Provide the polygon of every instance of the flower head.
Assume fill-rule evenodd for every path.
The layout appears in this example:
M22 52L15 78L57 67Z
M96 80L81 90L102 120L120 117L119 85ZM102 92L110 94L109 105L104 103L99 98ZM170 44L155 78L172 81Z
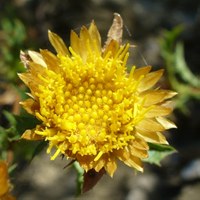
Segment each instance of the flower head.
M5 161L0 161L0 199L3 200L15 200L15 198L11 195L9 194L11 187L11 185L9 181L8 173L7 164L6 165Z
M56 55L47 50L40 50L39 53L31 51L27 52L30 58L27 71L19 75L22 80L30 89L30 98L21 103L27 111L41 121L41 124L36 126L34 130L27 130L22 137L26 139L43 139L48 141L49 145L47 152L51 152L52 148L57 149L51 158L55 159L59 154L63 154L68 158L78 161L81 166L86 171L93 169L98 172L103 168L112 176L117 167L116 161L119 159L127 165L141 171L143 170L141 159L148 157L148 142L166 144L168 143L161 132L167 129L174 127L175 125L163 117L169 114L172 110L165 101L175 95L175 92L153 88L163 74L163 70L152 72L150 66L137 69L133 66L129 74L127 71L127 67L126 63L129 55L129 44L121 45L118 41L111 39L104 49L101 46L101 38L97 28L93 21L88 29L82 26L79 37L75 32L71 31L70 48L66 47L62 39L57 35L49 31L49 39L56 51Z

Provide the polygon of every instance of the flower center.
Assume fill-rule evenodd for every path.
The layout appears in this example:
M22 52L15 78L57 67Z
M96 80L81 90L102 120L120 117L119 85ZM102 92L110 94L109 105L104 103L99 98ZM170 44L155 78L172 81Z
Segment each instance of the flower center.
M36 113L36 116L44 122L47 128L46 133L42 132L43 135L47 137L47 139L51 141L55 140L56 144L54 142L53 144L60 147L61 151L71 150L73 154L79 153L81 155L98 155L101 151L101 154L113 151L113 149L119 149L127 146L129 141L134 139L133 128L133 120L134 112L133 104L137 105L136 96L133 95L135 91L135 83L126 76L125 71L125 63L116 58L109 58L110 53L106 58L96 57L91 54L88 58L91 62L87 66L76 54L73 58L65 57L61 57L61 64L63 71L61 74L57 74L47 69L47 76L40 78L45 80L46 84L39 87L41 92L38 95L40 103L40 111Z
M88 136L90 140L100 139L101 137L105 139L105 132L109 122L112 116L112 112L115 101L111 87L106 87L102 83L96 82L94 78L90 78L88 81L84 81L82 85L78 88L73 88L67 91L67 95L68 97L66 109L65 118L69 120L70 123L76 123L77 134L78 133L83 136ZM66 86L69 88L72 87L70 83ZM63 124L62 128L65 129L65 124Z

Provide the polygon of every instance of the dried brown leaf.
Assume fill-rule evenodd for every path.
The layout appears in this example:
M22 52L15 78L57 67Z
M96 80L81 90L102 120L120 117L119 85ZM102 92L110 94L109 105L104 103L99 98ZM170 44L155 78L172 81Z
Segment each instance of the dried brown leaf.
M88 191L93 188L105 173L105 169L103 168L98 172L97 172L93 169L89 170L89 171L84 173L84 180L82 192L84 193Z

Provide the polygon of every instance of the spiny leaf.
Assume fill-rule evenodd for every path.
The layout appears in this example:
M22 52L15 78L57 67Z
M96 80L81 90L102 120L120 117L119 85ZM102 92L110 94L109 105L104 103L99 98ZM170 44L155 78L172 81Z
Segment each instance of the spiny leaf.
M199 88L200 86L200 81L199 77L196 76L192 73L187 65L187 64L184 57L184 49L183 44L179 42L180 43L177 43L175 50L175 63L176 70L180 75L183 80L189 84L195 87Z

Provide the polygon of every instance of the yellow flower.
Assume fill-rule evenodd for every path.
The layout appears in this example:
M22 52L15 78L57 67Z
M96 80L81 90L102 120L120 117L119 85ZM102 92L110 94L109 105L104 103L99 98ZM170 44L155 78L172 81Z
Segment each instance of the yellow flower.
M7 165L4 161L0 161L0 200L15 200L15 198L11 195L9 194L11 187L8 176L8 172Z
M141 159L148 157L148 142L166 144L168 143L161 132L176 126L171 122L163 117L172 112L167 100L174 96L175 92L153 88L163 74L163 70L152 72L150 66L137 69L133 66L129 74L126 65L129 54L129 44L121 45L115 40L110 40L104 49L101 46L101 38L96 26L93 21L89 28L82 26L79 37L75 32L71 31L70 48L66 47L62 39L57 35L49 31L49 39L57 53L56 55L47 50L42 50L38 53L32 51L28 51L29 61L26 59L28 68L26 72L19 75L22 80L30 89L30 98L21 103L28 113L32 114L41 121L41 124L36 126L34 130L28 130L23 134L22 138L33 140L42 139L48 141L49 145L47 152L50 153L52 148L57 149L50 159L54 160L59 154L63 154L68 158L78 161L82 168L86 171L93 169L98 172L104 168L111 177L117 168L116 160L120 160L129 166L141 171L143 170Z

